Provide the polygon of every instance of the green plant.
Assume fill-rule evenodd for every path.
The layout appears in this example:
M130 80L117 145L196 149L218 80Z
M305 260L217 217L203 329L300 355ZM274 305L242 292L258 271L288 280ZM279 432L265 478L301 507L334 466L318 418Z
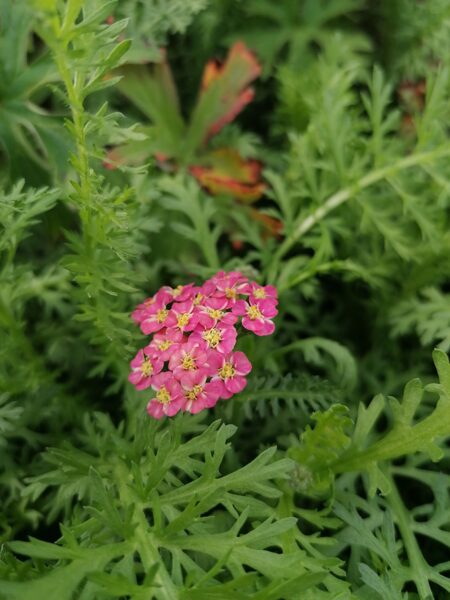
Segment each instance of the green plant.
M448 553L450 510L448 475L450 426L449 305L449 120L448 7L442 0L415 3L293 0L277 3L233 0L180 2L45 0L0 2L0 482L0 598L7 600L201 599L314 600L444 600L450 593ZM189 281L198 285L221 271L239 271L257 286L277 286L279 299L274 335L250 335L235 322L239 351L248 357L240 392L202 412L152 419L145 406L161 389L145 361L153 350L146 346L131 379L148 390L137 393L129 383L130 361L143 341L130 315L135 305L147 319L164 296L175 299ZM216 286L193 306L184 306L178 328L182 331L185 312L198 317L195 327L202 340L206 321L232 315L260 319L244 302L233 311L233 292ZM234 378L233 363L209 361L204 355L205 382ZM209 313L211 293L222 306ZM187 396L180 382L180 406Z

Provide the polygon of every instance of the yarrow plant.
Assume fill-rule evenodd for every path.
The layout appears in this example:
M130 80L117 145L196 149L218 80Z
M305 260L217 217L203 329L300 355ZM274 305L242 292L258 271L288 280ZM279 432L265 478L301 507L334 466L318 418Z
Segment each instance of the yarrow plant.
M200 286L196 286L192 283L174 288L164 286L153 296L147 299L134 310L132 317L145 335L153 335L151 342L138 352L132 361L129 380L138 390L153 389L156 394L149 402L147 408L148 414L157 419L183 411L195 414L204 409L213 407L220 399L228 399L245 389L247 382L246 377L253 367L243 351L234 351L238 335L239 316L242 327L262 337L273 333L275 326L272 320L277 314L277 289L272 286L263 286L251 281L240 272L234 271L228 273L221 271Z

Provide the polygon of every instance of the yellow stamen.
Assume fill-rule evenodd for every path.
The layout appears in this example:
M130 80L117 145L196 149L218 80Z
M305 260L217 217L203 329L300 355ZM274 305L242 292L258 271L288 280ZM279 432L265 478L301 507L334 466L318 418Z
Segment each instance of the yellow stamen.
M225 294L228 299L232 299L236 298L236 291L234 288L230 288L228 286L225 290Z
M182 292L184 287L185 286L179 285L172 291L172 296L175 297L179 296Z
M190 313L183 313L179 315L177 321L177 326L180 328L185 327L189 322L191 317Z
M248 317L252 320L261 319L262 315L257 305L252 305L247 308L247 313Z
M174 342L170 340L166 340L159 342L157 345L158 349L164 351L168 349Z
M203 386L199 385L195 385L193 388L185 393L185 397L189 400L192 401L196 400L199 395L203 392Z
M143 376L147 377L151 376L153 373L153 366L150 360L149 359L145 359L141 365L141 371Z
M161 309L157 311L156 316L156 320L160 323L164 322L168 315L168 312L170 312L166 309Z
M196 305L200 304L204 297L204 295L198 292L193 301L193 304Z
M171 401L171 397L169 392L165 386L161 386L156 395L157 400L161 403L166 404L170 402Z
M253 293L254 297L258 299L265 299L266 297L266 293L264 289L262 288L257 288Z
M224 315L224 312L220 310L216 309L207 309L208 314L214 319L216 320L220 320Z
M215 328L211 329L203 332L202 337L208 344L210 348L216 348L221 341L222 339L222 332Z
M222 368L218 371L219 376L221 379L225 379L234 377L236 371L235 370L231 363L225 363Z
M183 369L188 370L192 370L196 369L196 364L195 360L190 354L186 354L183 359L181 365Z

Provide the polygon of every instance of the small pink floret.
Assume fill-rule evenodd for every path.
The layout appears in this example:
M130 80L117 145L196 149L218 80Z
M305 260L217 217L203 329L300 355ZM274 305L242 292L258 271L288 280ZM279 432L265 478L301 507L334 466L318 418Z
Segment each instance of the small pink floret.
M159 419L165 416L173 416L180 411L184 402L184 394L180 384L175 379L172 374L167 372L157 374L153 379L152 387L156 392L156 397L149 401L147 408L148 413L155 418Z
M152 383L153 377L163 369L163 361L157 358L149 357L142 348L137 354L130 364L132 370L128 378L129 381L135 386L137 390L142 390L148 388Z
M245 376L251 371L252 367L251 363L243 352L238 351L227 355L216 354L210 358L212 381L216 381L220 387L220 396L225 399L229 398L233 395L243 390L246 386L247 382Z

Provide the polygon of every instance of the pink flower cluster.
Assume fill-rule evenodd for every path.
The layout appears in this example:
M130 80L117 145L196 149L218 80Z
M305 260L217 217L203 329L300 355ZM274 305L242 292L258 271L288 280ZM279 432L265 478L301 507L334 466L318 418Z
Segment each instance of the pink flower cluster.
M276 329L272 320L277 314L277 290L272 286L261 286L249 280L239 272L226 273L221 271L198 287L192 283L174 288L164 286L156 294L139 305L132 314L132 318L140 327L144 334L153 336L151 342L137 353L131 364L129 380L139 391L152 387L156 396L148 402L147 412L157 420L165 415L172 416L181 411L195 413L215 405L219 399L228 399L246 387L246 377L253 367L242 351L234 351L237 338L236 327L241 316L242 327L260 336L270 335Z

